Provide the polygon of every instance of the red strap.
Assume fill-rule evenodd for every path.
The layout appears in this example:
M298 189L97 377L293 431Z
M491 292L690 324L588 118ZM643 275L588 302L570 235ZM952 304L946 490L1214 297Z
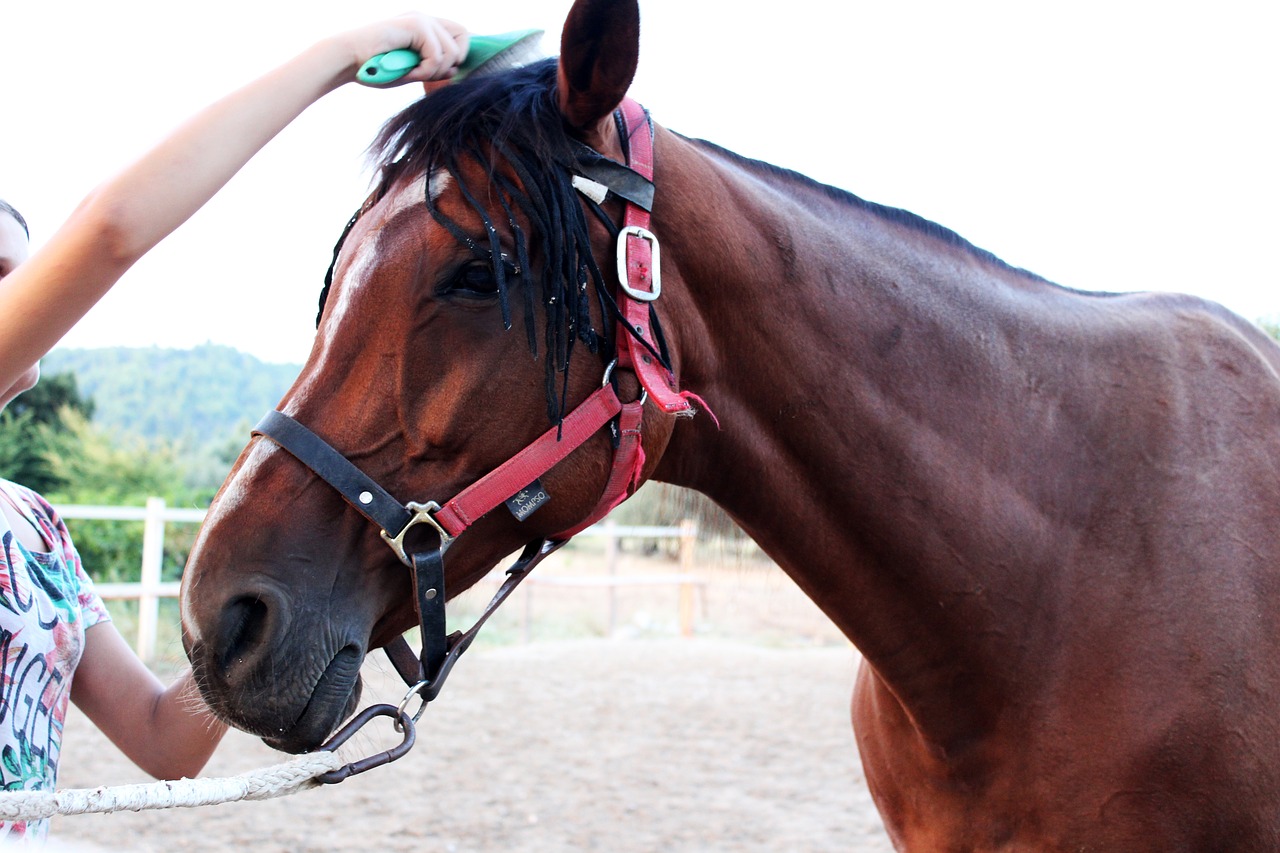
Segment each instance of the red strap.
M688 410L691 403L681 395L674 375L663 367L648 349L634 341L626 329L618 329L618 366L633 370L656 404L667 414ZM653 142L647 115L640 104L628 97L620 106L629 143L629 167L651 181L654 169ZM627 231L625 237L626 265L630 289L648 294L653 291L653 256L651 240ZM649 302L633 299L623 291L617 295L624 320L638 336L656 347L650 324ZM624 229L636 227L648 232L650 223L650 213L637 205L628 202L624 216Z
M654 179L654 163L652 141L647 114L641 104L630 98L625 98L620 106L628 136L628 166L650 182Z
M561 427L553 427L505 463L461 492L434 514L435 520L452 536L456 536L485 514L530 484L584 443L624 408L611 385L605 385L565 417Z
M610 477L595 509L582 523L556 537L565 540L603 517L633 492L644 464L641 430L642 401L622 405L611 385L604 386L568 415L559 428L553 427L511 459L449 501L433 516L449 535L456 536L489 511L523 489L576 449L619 412L621 433ZM637 343L625 328L618 329L618 366L631 369L656 405L668 414L690 410L689 394L680 392L674 374L663 367L647 348ZM656 240L648 229L651 214L629 201L625 207L624 224L625 235L627 287L639 293L653 293L655 276L653 250ZM651 181L654 171L653 138L647 115L641 105L628 97L620 106L628 139L629 167ZM641 339L655 346L648 301L633 298L624 290L617 295L624 320Z
M620 443L615 451L613 465L609 479L596 506L584 520L572 528L550 537L557 541L567 540L603 518L613 509L625 500L635 489L644 465L645 456L642 445L641 422L644 405L640 400L623 405L620 420Z

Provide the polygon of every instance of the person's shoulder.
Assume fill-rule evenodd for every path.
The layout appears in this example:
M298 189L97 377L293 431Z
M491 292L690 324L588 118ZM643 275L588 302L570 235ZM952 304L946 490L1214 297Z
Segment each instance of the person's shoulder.
M29 496L40 501L44 502L43 497L33 489L11 480L0 478L0 488L3 488L13 495L19 495Z
M0 478L0 487L14 500L23 503L33 511L51 520L57 515L51 504L40 494L33 489L12 481Z

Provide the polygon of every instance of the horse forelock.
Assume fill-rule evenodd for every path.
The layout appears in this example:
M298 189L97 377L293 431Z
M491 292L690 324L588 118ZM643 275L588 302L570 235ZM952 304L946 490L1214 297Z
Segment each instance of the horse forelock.
M462 156L479 143L508 144L547 161L563 159L575 147L564 128L555 99L556 63L553 58L508 72L468 78L459 83L441 88L405 108L386 123L369 149L374 165L382 170L384 187L400 178L407 169L424 175L431 162L442 162Z
M611 352L611 301L605 293L603 277L592 255L586 218L572 180L571 165L581 145L569 137L555 101L556 61L552 59L501 74L470 78L420 99L387 122L369 150L381 175L372 197L380 199L407 183L416 186L432 216L479 257L491 260L499 287L505 325L512 324L497 228L507 226L516 257L504 260L519 269L523 282L523 319L532 353L545 355L548 419L557 423L565 413L564 389L576 341L593 351ZM472 237L435 205L443 194L456 188L489 232ZM591 285L606 320L603 329L596 329L591 312ZM540 258L539 269L531 268L530 257ZM538 316L544 321L539 342ZM425 193L419 180L428 181Z

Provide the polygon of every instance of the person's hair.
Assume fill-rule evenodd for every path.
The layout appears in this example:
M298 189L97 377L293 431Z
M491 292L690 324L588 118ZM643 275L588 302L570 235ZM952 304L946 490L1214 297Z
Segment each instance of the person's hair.
M0 198L0 213L7 213L13 217L23 229L29 240L30 234L28 226L22 215L11 204Z

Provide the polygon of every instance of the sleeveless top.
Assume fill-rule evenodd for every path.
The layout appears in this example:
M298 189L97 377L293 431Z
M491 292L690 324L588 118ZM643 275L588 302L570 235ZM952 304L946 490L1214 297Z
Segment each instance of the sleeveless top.
M21 543L4 516L0 514L0 790L55 790L63 728L74 672L82 654L85 629L110 618L84 569L63 522L49 504L33 490L0 479L0 498L16 509L39 531L48 551L34 551ZM20 840L43 840L48 832L48 820L24 822L0 822L0 846Z

